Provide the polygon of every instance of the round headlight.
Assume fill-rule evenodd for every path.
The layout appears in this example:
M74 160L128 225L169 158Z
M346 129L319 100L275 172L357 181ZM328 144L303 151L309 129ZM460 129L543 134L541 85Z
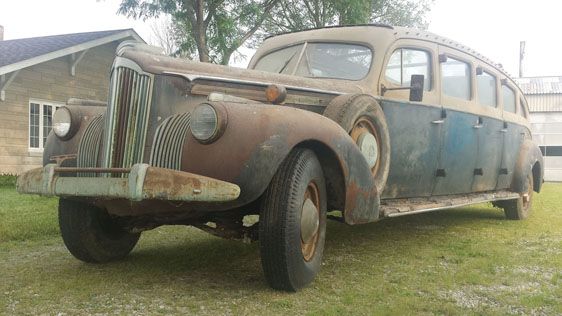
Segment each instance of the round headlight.
M53 129L55 134L60 138L65 138L69 133L71 129L72 120L70 110L65 107L59 107L55 112L53 118Z
M203 143L208 143L214 140L218 135L219 125L219 121L217 113L215 109L211 105L206 103L202 103L195 108L192 113L191 123L190 126L191 132L195 139Z

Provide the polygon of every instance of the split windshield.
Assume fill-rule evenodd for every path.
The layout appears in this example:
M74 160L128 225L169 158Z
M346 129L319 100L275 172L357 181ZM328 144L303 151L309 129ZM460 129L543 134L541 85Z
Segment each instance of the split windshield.
M355 44L329 43L305 43L277 50L262 57L255 65L253 69L277 73L289 74L313 78L331 78L353 80L360 80L366 76L370 68L372 57L372 51L367 47Z

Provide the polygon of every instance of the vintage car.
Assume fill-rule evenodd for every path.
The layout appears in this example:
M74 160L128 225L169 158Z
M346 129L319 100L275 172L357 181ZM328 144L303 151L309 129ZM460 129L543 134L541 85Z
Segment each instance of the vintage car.
M344 27L331 27L277 35L267 38L245 69L196 62L164 56L153 47L127 42L118 48L111 73L110 90L107 104L85 100L71 100L54 114L53 131L48 137L43 160L45 166L22 174L18 180L18 192L59 196L59 222L64 243L72 255L85 262L105 262L125 257L136 244L142 231L165 225L191 225L222 237L259 241L264 275L272 288L294 291L310 283L320 269L325 240L327 218L353 225L373 222L386 218L488 202L504 209L507 219L524 219L530 213L533 191L539 192L543 181L543 157L531 137L527 105L522 92L502 68L467 47L427 32L384 25L360 25Z

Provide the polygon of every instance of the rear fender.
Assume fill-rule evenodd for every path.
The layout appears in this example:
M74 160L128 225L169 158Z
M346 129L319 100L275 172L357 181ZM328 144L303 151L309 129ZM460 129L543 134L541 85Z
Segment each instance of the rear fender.
M333 156L339 165L345 185L343 201L345 223L354 224L376 221L379 216L379 197L367 163L362 154L347 133L335 122L319 114L290 107L261 104L247 104L212 102L213 106L222 108L226 114L227 126L222 136L212 144L205 145L198 142L188 133L183 149L182 170L237 184L242 189L238 199L229 205L223 205L221 209L233 208L245 205L259 198L264 192L278 168L290 151L297 146L305 146L312 144L320 144L324 151Z
M532 175L534 191L540 192L544 176L544 165L542 153L537 145L530 140L525 140L520 148L519 155L515 167L514 174L511 185L511 191L520 193L528 191L527 183L527 179L530 173Z

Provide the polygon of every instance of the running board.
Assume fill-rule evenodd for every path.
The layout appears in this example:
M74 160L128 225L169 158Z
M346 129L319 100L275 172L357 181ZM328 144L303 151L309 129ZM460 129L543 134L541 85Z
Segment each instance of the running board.
M436 196L424 198L414 198L390 199L381 201L381 211L382 217L396 217L406 215L422 213L446 209L461 207L473 204L486 202L515 199L519 198L519 194L508 191L495 191L493 192L485 192L469 194L465 194L441 196Z

